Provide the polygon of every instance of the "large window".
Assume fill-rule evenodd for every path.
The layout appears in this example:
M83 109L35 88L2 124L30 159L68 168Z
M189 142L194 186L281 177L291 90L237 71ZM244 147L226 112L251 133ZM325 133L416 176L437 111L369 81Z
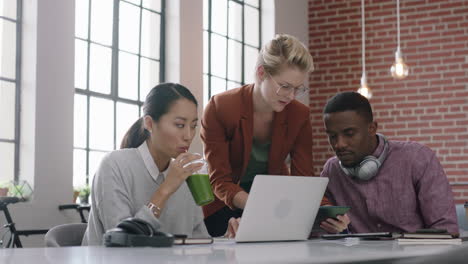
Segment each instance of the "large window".
M21 0L1 0L0 3L0 121L0 183L19 179L19 143L20 123L19 119L20 115L20 82L21 26Z
M74 158L74 186L90 184L101 159L106 153L119 147L121 139L127 130L141 115L141 107L149 90L164 79L163 65L164 61L164 0L76 0L75 55Z
M261 19L261 0L204 0L204 71L204 93L207 99L216 94L232 88L239 87L246 83L253 83L254 79L256 59L261 45L261 27L260 23Z

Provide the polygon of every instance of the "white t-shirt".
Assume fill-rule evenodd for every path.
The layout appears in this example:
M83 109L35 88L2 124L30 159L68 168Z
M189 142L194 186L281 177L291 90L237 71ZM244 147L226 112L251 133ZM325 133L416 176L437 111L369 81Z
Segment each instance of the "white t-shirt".
M83 245L102 245L104 231L114 228L122 220L129 217L136 217L147 221L157 230L174 234L185 234L191 237L210 237L203 221L202 208L196 205L188 187L185 181L167 201L159 219L154 217L152 213L146 206L153 194L159 186L157 182L158 177L166 177L167 171L160 172L150 153L146 141L137 148L125 149L113 151L104 157L94 177L91 194L91 210L89 216L87 229L83 239Z

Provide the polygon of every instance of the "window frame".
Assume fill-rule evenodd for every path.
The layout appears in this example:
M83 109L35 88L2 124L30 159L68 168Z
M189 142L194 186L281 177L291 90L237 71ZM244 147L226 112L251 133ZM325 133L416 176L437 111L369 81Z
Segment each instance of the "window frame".
M21 122L20 118L21 110L21 75L22 33L22 0L16 0L16 20L8 17L0 16L0 18L14 23L16 24L16 43L15 66L15 78L13 79L8 78L0 76L0 80L3 81L15 84L15 105L14 138L10 139L0 138L0 142L13 143L14 145L14 164L13 181L18 183L20 174L20 138L21 128L20 126Z
M86 152L86 184L90 185L90 151L106 153L110 150L95 149L90 147L90 107L91 97L111 100L113 104L114 119L113 136L113 149L117 149L118 145L117 140L117 103L126 103L131 105L138 106L138 113L140 117L145 98L140 98L140 87L141 59L145 58L150 60L159 62L159 82L165 82L165 48L166 0L161 0L161 8L160 12L143 7L143 0L138 5L126 0L113 0L112 44L110 46L91 40L91 14L92 1L100 1L98 0L88 0L88 19L87 38L85 39L75 35L74 39L86 42L87 48L86 83L86 89L79 88L75 87L75 95L82 95L86 97L86 147L76 147L73 142L73 150L82 150ZM111 80L110 94L106 94L90 90L90 64L91 44L107 48L111 48ZM120 3L123 2L140 8L139 29L139 50L137 54L129 51L119 50L119 31ZM138 57L138 70L137 99L135 100L118 96L119 89L118 85L119 77L119 52L122 52L134 55ZM160 46L159 59L149 58L141 54L142 28L143 10L145 10L160 15ZM74 173L73 178L78 177Z
M245 85L245 45L259 50L260 52L262 40L262 22L261 24L262 16L262 0L257 0L259 1L258 8L243 1L235 0L226 0L227 7L226 20L226 26L227 30L226 32L226 36L213 31L212 28L212 0L206 0L208 5L207 9L208 15L208 22L207 29L203 28L203 33L207 31L207 46L208 54L203 56L207 56L207 72L203 72L203 76L207 76L207 82L206 88L207 88L206 101L210 99L212 95L212 76L224 80L226 83L225 91L229 90L228 89L228 81L238 83L238 81L233 80L229 79L228 73L229 57L229 40L231 40L241 44L242 48L241 69L241 85ZM226 39L226 77L222 77L212 74L211 63L211 59L212 55L211 50L212 38L212 34L222 37ZM259 39L258 48L249 44L245 42L245 5L258 10ZM242 40L240 41L237 39L229 37L229 2L233 2L242 5Z

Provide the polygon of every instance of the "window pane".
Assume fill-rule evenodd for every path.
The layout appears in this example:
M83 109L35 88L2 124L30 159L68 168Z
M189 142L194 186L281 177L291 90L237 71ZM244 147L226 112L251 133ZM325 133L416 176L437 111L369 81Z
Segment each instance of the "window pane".
M150 9L154 11L161 12L161 0L143 0L143 7Z
M132 3L136 5L140 5L141 4L141 0L126 0L124 1Z
M75 133L74 144L79 157L75 159L78 164L75 170L76 180L74 184L81 185L87 177L90 184L96 169L105 153L119 147L121 139L130 126L139 117L141 108L138 104L122 103L124 99L144 101L147 94L154 86L160 82L160 69L162 65L160 61L161 45L162 6L164 2L160 0L76 0L76 37L85 39L89 38L90 42L76 40L75 67L75 84L77 91L75 98ZM89 32L85 31L88 27L92 28ZM119 11L114 14L114 8ZM102 94L102 97L94 93ZM86 20L89 15L90 21Z
M86 83L87 77L87 42L80 40L76 39L75 42L75 86L76 88L87 89Z
M123 2L121 2L119 12L120 12L119 23L119 49L135 53L138 53L139 49L139 34L140 8L134 5Z
M203 108L204 109L209 100L209 85L208 81L209 79L207 75L205 74L203 74L203 99L204 103Z
M109 94L110 93L111 77L111 49L99 45L91 44L90 55L90 75L89 86L90 90L97 92Z
M89 0L75 0L75 33L76 37L85 38L83 39L88 39L88 24L89 4Z
M87 177L86 172L86 151L84 150L74 149L73 168L73 174L74 172L73 181L73 186L85 186Z
M245 20L244 22L246 26L245 27L245 42L256 47L259 47L259 14L258 9L253 8L248 6L245 6Z
M93 97L91 97L90 102L90 134L89 132L90 140L90 148L94 149L105 150L113 150L114 146L114 103L110 100Z
M0 159L2 166L0 166L0 182L6 182L14 179L14 145L15 144L11 143L0 142Z
M159 62L143 58L141 58L140 73L140 100L143 101L150 90L159 83Z
M87 137L86 133L87 129L87 98L85 95L75 94L74 103L74 146L79 147L86 148L86 141Z
M232 38L242 41L242 7L241 5L231 1L229 3L229 37Z
M116 145L118 149L119 147L121 142L123 138L123 137L128 130L139 117L138 109L138 105L134 105L123 103L117 102L116 109L117 113L116 124Z
M107 153L108 152L104 152L90 151L89 154L89 184L91 185L93 181L94 176L100 164L102 159Z
M228 43L229 47L228 48L229 55L228 56L228 79L233 80L240 82L242 81L242 44L233 40L229 40Z
M228 91L230 89L238 88L242 86L240 83L239 83L228 81L227 83L227 87Z
M118 89L119 89L118 93L119 97L121 97L136 100L138 99L138 56L130 54L123 52L119 52L119 75L118 80L119 78Z
M211 1L212 5L212 11L211 9L212 18L211 22L212 30L213 31L223 35L226 35L227 25L227 4L226 0L213 0L215 1Z
M112 36L113 14L113 0L91 0L91 40L103 44L108 45L112 45Z
M245 51L244 60L244 79L245 79L244 83L248 84L254 82L255 70L256 61L258 56L258 51L257 49L246 46L244 46Z
M11 22L0 18L0 56L1 60L0 67L0 76L6 78L15 79L16 77L16 23Z
M218 78L216 77L212 77L211 80L211 96L213 96L219 93L226 91L226 81L223 79Z
M208 73L208 60L209 56L208 45L208 32L204 31L203 32L203 73Z
M0 126L0 138L5 139L14 139L15 135L15 97L16 93L15 84L10 82L0 81L0 115L1 119ZM0 160L3 163L1 159Z
M259 7L259 1L257 0L244 0L244 4L245 3L252 5L256 7Z
M8 17L9 18L17 20L17 8L16 4L17 0L3 0L1 1L0 2L0 16Z
M204 30L208 30L208 1L210 0L203 0L203 28Z
M219 36L215 34L212 34L211 51L212 56L211 57L211 68L212 74L221 77L225 78L226 76L226 58L227 60L226 51L226 38L224 37Z
M143 10L142 17L142 27L141 32L142 30L141 45L141 55L144 56L156 59L159 59L160 49L160 19L161 21L160 15L150 12L146 10Z

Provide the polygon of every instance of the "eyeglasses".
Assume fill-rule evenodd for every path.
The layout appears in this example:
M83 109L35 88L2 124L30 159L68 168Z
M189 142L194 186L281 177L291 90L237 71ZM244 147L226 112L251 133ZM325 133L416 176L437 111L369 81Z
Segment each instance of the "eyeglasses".
M287 84L280 84L276 81L273 78L270 74L268 74L271 80L275 83L278 88L276 92L277 95L283 96L287 96L291 94L292 91L294 95L297 98L301 97L309 91L309 88L303 85L303 84L297 87Z

